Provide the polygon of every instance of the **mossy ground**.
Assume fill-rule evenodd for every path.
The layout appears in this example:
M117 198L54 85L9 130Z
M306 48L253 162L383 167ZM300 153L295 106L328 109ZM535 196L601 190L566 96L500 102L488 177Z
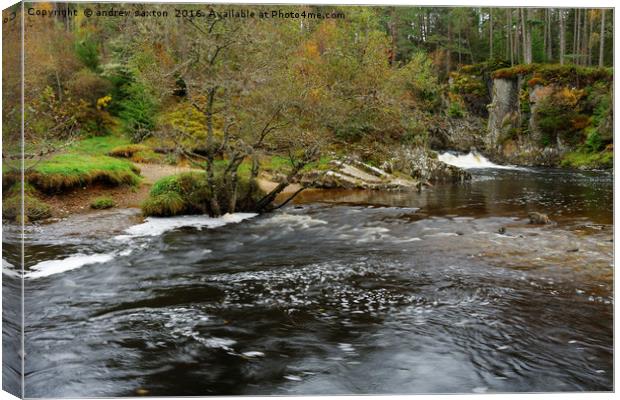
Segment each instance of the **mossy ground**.
M31 171L26 174L26 180L38 189L49 193L60 192L77 187L83 187L97 183L112 186L127 185L131 186L136 185L140 182L140 170L130 162L103 155L93 155L74 153L67 153L54 156L35 166Z
M613 168L613 151L604 151L595 153L580 151L566 153L560 162L562 167L585 169L606 169Z
M116 158L106 155L115 147L128 144L127 139L112 135L81 139L61 153L53 155L47 158L26 163L27 170L25 178L26 182L38 190L47 193L59 193L79 187L84 187L96 184L101 184L109 186L119 186L123 185L134 186L138 185L140 181L140 169L129 161ZM17 173L6 173L3 177L3 184L5 188L19 181L21 176Z

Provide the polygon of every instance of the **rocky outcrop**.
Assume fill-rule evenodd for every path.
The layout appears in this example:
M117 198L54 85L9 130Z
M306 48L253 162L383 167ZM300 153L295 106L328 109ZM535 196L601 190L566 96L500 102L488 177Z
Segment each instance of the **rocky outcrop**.
M430 139L429 145L433 150L450 150L466 152L473 148L479 149L485 146L484 140L486 135L486 121L481 117L470 115L469 116L458 118L450 118L448 117L436 122L434 126L429 126Z
M332 160L328 168L320 170L314 170L304 173L298 178L298 182L307 187L322 188L361 189L394 191L411 190L419 187L419 182L411 178L394 175L384 170L362 162L354 158L350 158L343 160Z
M559 141L549 146L541 146L542 135L535 117L537 108L540 100L550 95L556 88L540 85L529 88L524 99L520 99L520 88L524 85L521 76L510 79L493 79L492 101L489 105L489 116L486 135L484 141L484 151L494 162L533 166L556 166L567 148ZM525 115L522 111L522 105L529 111Z
M384 163L382 166L386 171L399 171L421 182L428 182L432 183L443 182L463 182L471 179L471 174L460 168L449 165L437 159L437 154L425 148L419 147L407 148L409 147L402 147L397 150L392 158Z

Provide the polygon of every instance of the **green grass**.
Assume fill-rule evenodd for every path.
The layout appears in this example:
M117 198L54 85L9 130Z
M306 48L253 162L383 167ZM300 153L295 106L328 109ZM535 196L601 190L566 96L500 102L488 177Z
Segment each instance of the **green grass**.
M110 208L115 207L116 204L115 204L114 200L108 197L100 197L95 199L91 202L90 207L94 209L106 209Z
M573 168L591 168L604 169L613 168L613 152L609 151L605 151L596 153L592 153L580 151L566 153L561 162L561 166Z
M111 157L107 155L112 149L129 144L127 139L119 136L109 135L84 139L75 143L60 154L53 155L41 161L37 160L27 167L26 181L40 191L51 193L61 192L78 187L82 187L94 184L102 184L110 186L128 185L133 186L140 182L140 170L129 161ZM3 183L5 187L12 184L20 179L17 174L5 174Z
M54 156L38 164L26 177L27 181L38 189L47 192L56 192L98 183L114 186L123 185L136 185L140 182L139 169L130 162L103 155L92 155L72 153L67 153Z
M107 135L109 136L100 136L88 138L79 141L70 147L69 147L67 152L94 155L105 155L111 152L115 148L130 145L130 141L126 138L121 136Z
M160 163L164 160L164 156L155 152L148 146L141 144L127 144L125 145L117 146L111 149L107 154L114 157L130 158L133 162L144 163Z

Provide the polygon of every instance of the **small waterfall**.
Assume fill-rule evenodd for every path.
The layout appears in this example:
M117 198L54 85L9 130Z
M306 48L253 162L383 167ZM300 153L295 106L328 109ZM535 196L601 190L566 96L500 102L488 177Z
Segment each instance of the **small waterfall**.
M477 168L479 169L486 168L519 170L523 168L507 165L499 165L492 162L482 155L476 152L472 152L465 154L457 154L449 152L438 153L438 160L450 165L465 169L473 169Z

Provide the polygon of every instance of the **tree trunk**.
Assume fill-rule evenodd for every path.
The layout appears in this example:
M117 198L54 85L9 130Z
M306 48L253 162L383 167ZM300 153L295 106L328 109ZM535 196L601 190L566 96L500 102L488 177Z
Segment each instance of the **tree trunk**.
M549 61L548 52L548 34L549 20L548 22L549 16L549 10L545 8L544 13L544 19L543 42L543 47L545 54L546 59L547 63Z
M207 130L207 150L206 154L207 160L206 170L207 178L207 183L210 193L210 206L213 216L221 216L221 208L217 196L218 191L215 184L215 167L214 163L215 159L214 136L213 120L214 108L214 100L217 87L213 87L208 90L208 96L207 107L205 111Z
M533 8L527 8L527 12L525 13L526 17L526 34L527 42L526 47L527 53L526 63L530 65L533 61L532 50L532 26L530 22L533 18Z
M575 64L580 65L581 63L581 10L577 9L577 19L576 17L575 22L577 25L577 41L575 45L575 51L573 51L573 56L575 59Z
M474 54L471 45L471 43L467 37L466 41L470 55L470 58L471 64L475 64L476 63L474 58Z
M506 13L507 23L507 30L509 49L509 55L511 66L515 65L514 64L514 51L512 27L512 11L511 9L507 9L507 15Z
M493 19L492 8L490 8L489 11L489 59L493 59Z
M559 11L560 33L560 51L559 49L560 55L559 54L560 59L560 64L564 66L565 47L566 43L565 42L565 19L564 10L560 9Z
M552 29L553 11L549 8L547 15L547 27L546 25L547 33L547 62L551 62L553 59L553 37L552 33L553 33Z
M576 9L575 13L574 22L574 31L573 50L573 62L577 65L579 60L578 56L579 52L578 45L580 42L580 10Z
M599 67L603 67L604 65L604 45L605 23L605 9L601 9L601 24L600 35L599 56Z
M523 63L527 63L527 52L526 48L527 42L526 38L525 19L523 8L519 8L519 15L521 27L522 53L522 59Z
M257 212L261 212L267 208L276 198L278 194L282 192L289 184L292 180L299 172L303 167L302 163L298 166L294 166L292 170L286 178L281 182L270 192L261 199L259 201L256 206Z
M591 25L589 19L589 14L587 8L584 13L584 29L582 53L583 55L583 65L590 65L589 53L590 54L589 48L590 50L590 37Z

